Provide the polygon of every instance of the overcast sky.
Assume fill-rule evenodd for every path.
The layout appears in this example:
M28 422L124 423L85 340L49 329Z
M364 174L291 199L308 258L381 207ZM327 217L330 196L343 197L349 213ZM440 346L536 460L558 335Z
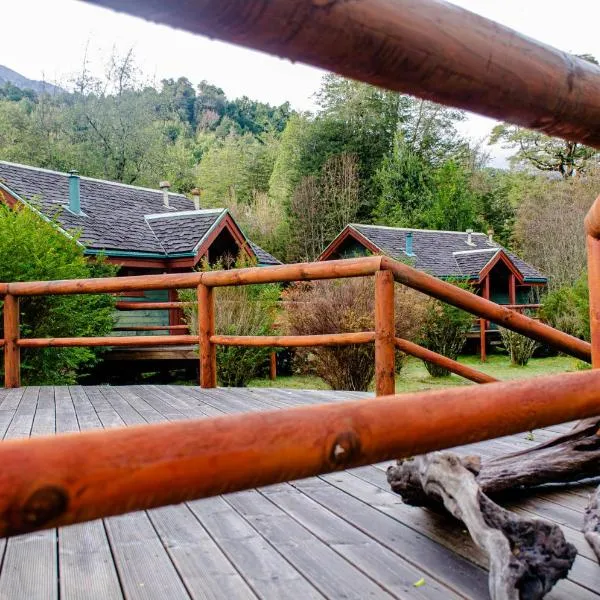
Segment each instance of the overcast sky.
M206 80L223 88L228 97L245 96L278 105L288 99L295 109L313 109L313 93L319 86L322 71L154 24L99 8L74 0L20 0L16 2L0 0L2 19L9 27L4 27L0 36L0 63L32 79L44 79L66 84L81 68L84 53L87 46L92 70L102 72L105 61L115 47L122 53L133 46L137 61L148 78L158 81L163 78L185 76L194 84ZM597 32L600 19L600 0L578 0L575 10L569 10L564 0L454 0L453 3L492 19L548 44L573 53L591 53L600 59L600 37ZM476 140L487 136L494 122L474 115L463 126L464 132ZM494 162L501 165L503 152L496 148Z

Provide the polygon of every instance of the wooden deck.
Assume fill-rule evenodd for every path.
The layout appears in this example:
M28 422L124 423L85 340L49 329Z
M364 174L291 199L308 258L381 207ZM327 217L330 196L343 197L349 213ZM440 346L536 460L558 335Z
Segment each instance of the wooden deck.
M381 464L265 488L82 524L0 541L0 599L80 600L221 598L225 599L268 598L421 599L488 598L486 560L457 521L420 509L404 506L386 485L385 465ZM33 387L0 391L0 433L5 439L217 415L227 413L264 410L364 396L358 393L269 389L211 390L178 386L132 386L128 387ZM565 491L552 491L518 502L514 510L558 522L579 553L568 580L563 580L547 598L577 600L600 598L600 568L579 530L590 487L583 486ZM565 425L535 432L533 442L520 435L466 447L460 450L490 456L528 446L565 430Z

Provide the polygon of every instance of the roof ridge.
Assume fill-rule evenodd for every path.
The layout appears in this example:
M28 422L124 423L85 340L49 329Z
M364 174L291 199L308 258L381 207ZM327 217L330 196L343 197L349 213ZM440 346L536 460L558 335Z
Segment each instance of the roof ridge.
M162 190L118 182L105 179L94 178L86 176L80 175L80 179L128 188L158 193L162 193ZM3 164L20 168L68 177L70 174L60 171L27 165L20 163L15 163L8 161L0 160L0 164ZM173 192L168 192L170 196L176 196L176 197L188 199L184 194Z
M495 247L486 248L482 248L469 250L453 251L452 254L454 255L461 254L469 254L487 252L493 251L496 252L504 250L503 247L499 246L495 246Z
M219 214L228 210L224 208L215 208L213 209L208 209L188 210L171 212L159 213L155 213L144 215L145 221L150 220L163 218L198 215Z
M464 231L436 230L428 229L411 228L401 227L397 227L378 225L367 224L353 223L349 223L350 226L355 227L365 227L383 229L402 231L424 232L431 233L441 233L458 234L465 235L468 233ZM480 232L472 232L472 235L481 235L487 237L487 234Z

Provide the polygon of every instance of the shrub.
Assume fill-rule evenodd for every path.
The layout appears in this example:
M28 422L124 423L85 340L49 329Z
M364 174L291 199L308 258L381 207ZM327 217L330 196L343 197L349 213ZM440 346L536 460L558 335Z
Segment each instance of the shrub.
M509 354L512 365L526 366L529 360L538 346L538 342L516 332L500 327L499 329L503 345Z
M421 333L419 337L419 343L429 349L452 359L455 361L466 343L467 335L473 324L473 317L467 312L440 301L431 299L427 302ZM442 377L450 375L450 371L437 365L425 361L425 366L432 377ZM455 284L467 289L469 288L462 284Z
M359 332L374 330L374 285L372 279L362 278L358 279L322 281L296 284L285 292L285 326L291 335L304 335ZM322 378L334 389L366 391L373 377L375 368L373 343L363 345L320 347L297 352L301 359L305 359L307 368ZM420 294L406 287L396 287L395 300L396 335L406 338L412 338L420 326L424 303ZM403 355L397 353L397 372L401 368Z
M82 247L59 231L54 224L45 222L32 211L27 209L13 210L0 205L0 281L27 281L97 277L114 275L117 269L103 260L88 262L84 256ZM60 337L103 336L110 332L114 324L114 300L109 294L95 295L44 296L22 298L20 302L21 335L25 337ZM99 360L101 350L93 348L55 348L33 349L23 348L21 352L22 380L25 385L51 385L75 383L78 377Z
M272 284L268 285L255 285L215 288L215 332L221 335L273 335L277 313L277 304L281 293L279 285ZM271 348L257 347L217 346L217 376L220 386L245 387L251 379L263 373L267 367ZM184 310L186 320L193 334L197 334L197 307L194 305ZM180 298L185 301L196 301L196 290L180 290ZM244 260L238 259L236 267L249 266ZM216 270L223 266L219 264L212 267L205 265L202 268Z
M551 325L558 329L581 339L590 340L589 301L589 294L587 277L584 272L573 285L566 285L548 293L543 299L543 305L540 311L540 316Z

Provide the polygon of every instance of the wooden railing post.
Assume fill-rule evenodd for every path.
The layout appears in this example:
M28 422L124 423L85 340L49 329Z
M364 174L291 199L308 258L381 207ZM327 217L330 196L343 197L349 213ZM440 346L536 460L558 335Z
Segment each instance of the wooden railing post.
M271 381L275 381L277 376L277 356L275 351L273 351L270 355L270 363L269 378Z
M587 239L588 282L589 288L590 322L590 328L592 353L592 368L600 368L600 240L595 238L588 234Z
M394 279L391 271L383 270L375 273L375 384L377 396L395 394L395 326L394 303Z
M7 294L4 298L4 340L5 338L4 352L5 388L15 388L20 387L20 349L18 344L20 332L19 298L11 294Z
M214 295L213 288L199 283L197 292L198 302L198 326L200 361L200 385L204 388L212 388L216 387L217 380L216 373L216 345L210 341L215 332Z

